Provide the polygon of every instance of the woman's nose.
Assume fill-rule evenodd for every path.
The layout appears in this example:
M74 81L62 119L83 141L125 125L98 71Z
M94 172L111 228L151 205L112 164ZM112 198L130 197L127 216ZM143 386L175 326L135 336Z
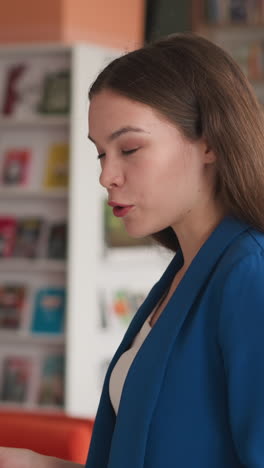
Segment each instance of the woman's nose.
M104 187L104 188L109 189L113 187L121 186L123 184L124 180L124 176L122 171L118 164L108 161L109 162L104 161L99 179L100 184Z

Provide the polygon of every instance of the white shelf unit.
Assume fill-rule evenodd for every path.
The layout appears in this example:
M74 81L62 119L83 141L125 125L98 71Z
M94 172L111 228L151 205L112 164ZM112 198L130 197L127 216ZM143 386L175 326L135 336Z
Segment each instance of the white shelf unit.
M68 191L63 189L51 189L47 190L43 189L24 189L18 188L20 189L12 188L0 188L0 199L10 199L8 200L15 199L13 200L19 199L23 199L26 201L27 198L42 199L54 199L52 200L61 199L66 199L68 196Z
M1 46L0 51L0 105L1 109L0 126L0 171L5 149L9 147L30 147L32 154L30 169L34 166L34 173L29 173L29 183L20 187L0 185L0 216L7 215L18 217L40 215L51 221L67 219L69 225L76 222L76 217L71 208L75 201L75 188L71 178L77 164L82 164L86 156L87 113L88 103L87 94L89 85L109 52L87 44L60 45L56 44ZM4 329L0 331L1 346L0 353L0 383L2 388L3 361L6 356L32 356L35 362L49 352L65 352L66 363L65 408L66 413L85 414L87 409L79 406L79 380L72 383L70 395L67 389L68 381L72 382L71 366L75 367L74 360L85 360L85 356L74 355L68 362L68 355L73 355L75 346L70 329L71 323L81 318L73 313L80 306L75 304L75 292L68 281L68 271L71 266L71 260L75 254L75 227L69 227L68 261L54 260L43 258L29 259L19 258L0 258L0 284L11 283L26 283L29 288L29 294L23 312L21 328L13 331ZM49 334L30 333L30 321L32 317L34 296L37 289L44 286L65 286L68 294L66 313L67 324L65 333L53 336ZM71 77L71 103L69 115L38 115L35 110L36 101L42 91L43 77L47 73L61 69L69 69ZM67 141L70 146L70 183L68 189L47 189L43 187L42 180L48 148L53 142ZM2 111L6 92L5 88L8 68L18 64L25 64L26 71L19 84L19 92L24 96L15 108L11 116L5 116ZM22 404L1 402L1 405L28 408L37 408L32 395L36 389L39 368L35 366L34 382L30 394L29 400ZM83 325L80 320L79 325L81 329ZM76 230L80 229L77 221Z
M100 323L101 304L100 293L110 295L112 290L121 287L129 287L147 292L159 277L171 256L159 249L149 248L106 249L104 243L103 209L102 202L105 195L98 183L99 165L94 147L87 137L88 133L87 113L88 109L88 89L98 73L111 59L119 55L119 51L88 44L57 45L52 43L39 45L5 46L0 48L0 104L4 77L4 70L7 64L21 62L37 64L36 80L41 70L48 71L68 65L71 75L71 100L70 113L68 117L38 116L31 115L22 108L17 115L10 118L0 117L0 159L2 150L11 137L14 143L30 144L34 151L34 157L37 161L36 176L29 187L15 189L0 187L0 215L7 214L23 216L41 214L45 217L57 220L65 217L68 221L68 245L66 262L43 259L0 259L0 282L23 279L34 288L41 284L65 285L67 292L66 322L65 335L58 337L32 336L28 333L28 319L25 319L24 327L20 333L0 332L1 345L0 355L17 349L23 354L32 353L35 358L48 350L65 348L65 412L72 415L94 417L98 404L105 367L125 332L124 326L114 326L104 330ZM40 187L46 143L52 143L65 138L69 140L70 154L69 190L45 190ZM26 406L35 409L32 402Z
M32 275L38 273L42 274L47 273L47 274L54 273L66 273L67 263L63 260L38 259L9 258L1 258L0 263L0 275L3 270L6 274L7 272L16 273L24 273L30 271Z
M13 117L0 117L0 124L1 128L9 129L24 128L39 128L37 127L43 128L47 128L51 127L54 128L63 126L68 127L70 123L68 116L44 116L38 117L40 116L34 117L19 116L15 118Z

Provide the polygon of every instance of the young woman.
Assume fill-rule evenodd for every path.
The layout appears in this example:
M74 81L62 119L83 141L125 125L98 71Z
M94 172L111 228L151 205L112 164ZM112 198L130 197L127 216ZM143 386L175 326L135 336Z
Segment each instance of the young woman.
M136 237L152 235L161 244L175 251L174 258L133 319L108 369L97 414L86 468L264 468L264 215L264 122L262 112L246 79L237 65L223 50L203 38L189 34L175 34L115 60L102 71L90 90L89 136L97 147L101 168L100 182L106 189L115 215L121 217L129 234ZM0 468L74 468L74 464L28 452L3 449L0 453Z

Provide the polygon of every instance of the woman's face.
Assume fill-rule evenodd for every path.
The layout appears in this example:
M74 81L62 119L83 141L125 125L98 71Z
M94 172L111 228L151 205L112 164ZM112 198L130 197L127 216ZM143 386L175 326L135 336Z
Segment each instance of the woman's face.
M203 141L191 142L182 135L176 126L151 107L124 97L108 90L103 90L92 98L89 113L89 133L90 137L97 147L101 169L100 182L106 189L108 193L108 201L115 206L114 214L122 218L128 233L133 237L142 237L152 234L170 226L177 232L177 226L188 219L190 223L194 214L197 218L197 210L201 209L213 199L214 173L213 169L214 155L206 149L206 145Z

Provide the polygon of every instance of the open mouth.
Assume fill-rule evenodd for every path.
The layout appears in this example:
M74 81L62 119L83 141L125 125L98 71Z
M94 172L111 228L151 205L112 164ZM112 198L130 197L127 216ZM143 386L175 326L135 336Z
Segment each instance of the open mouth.
M113 208L113 214L117 217L122 217L128 214L128 213L133 207L133 205L127 206L118 206L118 205Z

